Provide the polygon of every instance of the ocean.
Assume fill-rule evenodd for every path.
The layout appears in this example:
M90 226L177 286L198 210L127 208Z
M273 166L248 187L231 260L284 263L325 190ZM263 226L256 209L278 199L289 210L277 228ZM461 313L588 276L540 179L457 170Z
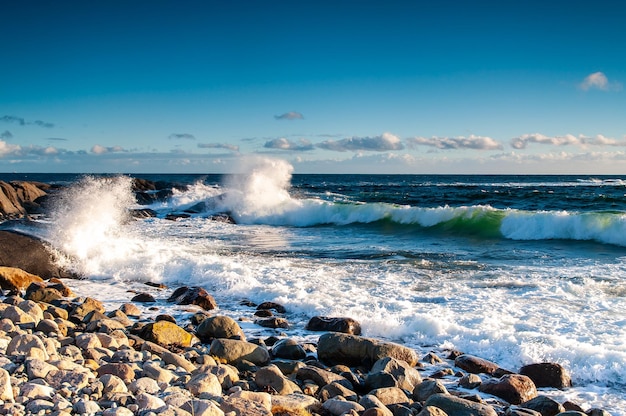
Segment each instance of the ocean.
M316 315L353 317L361 323L364 335L402 343L424 354L455 349L493 361L515 372L524 364L547 361L558 362L570 371L575 387L563 391L541 390L559 401L572 400L585 408L601 407L616 415L626 415L626 179L612 176L388 175L297 175L286 161L265 159L237 175L138 175L0 174L0 180L30 180L65 185L52 196L47 212L31 221L6 221L0 226L41 236L66 255L65 263L86 277L74 284L78 293L90 295L115 305L129 300L128 288L138 289L138 282L160 282L174 288L178 285L200 285L214 295L222 313L236 317L243 314L242 300L278 302L286 307L290 328L280 330L291 336L304 339L320 336L303 329L309 318ZM146 205L138 205L131 189L131 176L177 184L169 198ZM151 208L158 217L130 220L129 209ZM183 314L187 311L161 302L159 313ZM218 213L229 213L237 224L213 220ZM169 220L166 215L184 213L188 217ZM260 336L276 330L256 328Z

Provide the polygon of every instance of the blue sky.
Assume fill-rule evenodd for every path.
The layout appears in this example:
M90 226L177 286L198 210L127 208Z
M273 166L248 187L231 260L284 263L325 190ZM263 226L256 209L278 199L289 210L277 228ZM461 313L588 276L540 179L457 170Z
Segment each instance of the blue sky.
M0 38L3 42L0 69L0 172L229 173L248 155L287 159L298 173L547 173L626 174L626 15L620 1L523 1L383 1L113 1L1 2Z

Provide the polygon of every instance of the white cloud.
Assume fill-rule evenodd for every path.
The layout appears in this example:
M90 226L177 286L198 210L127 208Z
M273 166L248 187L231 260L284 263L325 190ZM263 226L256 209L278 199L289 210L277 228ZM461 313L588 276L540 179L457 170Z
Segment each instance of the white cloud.
M125 152L127 151L120 146L105 147L98 144L97 144L92 147L90 151L95 154L103 154L112 153Z
M602 135L597 135L592 137L588 137L583 135L575 136L571 134L567 134L563 136L548 136L538 133L527 134L511 139L511 147L518 149L523 149L527 147L529 143L533 143L558 146L565 146L570 145L586 147L587 146L626 146L626 140L618 140L613 138L609 138Z
M264 148L272 149L276 149L290 151L309 151L314 149L313 145L310 141L306 139L302 139L295 141L289 140L285 138L278 138L267 141L264 145Z
M11 144L6 142L2 140L0 140L0 157L3 157L9 155L16 155L20 153L22 148L18 145Z
M342 152L349 151L376 151L381 152L385 151L400 150L404 149L404 146L398 137L390 133L383 133L382 135L373 137L353 137L335 141L336 140L328 140L320 143L316 146L323 149Z
M606 76L603 72L595 72L590 74L579 84L579 88L585 91L592 89L598 89L604 91L617 90L621 90L621 84L616 82L610 82Z
M440 149L463 149L486 150L492 150L503 149L502 144L490 137L470 135L469 137L465 137L461 136L457 137L433 137L431 138L417 137L406 139L410 146L421 145L434 147Z

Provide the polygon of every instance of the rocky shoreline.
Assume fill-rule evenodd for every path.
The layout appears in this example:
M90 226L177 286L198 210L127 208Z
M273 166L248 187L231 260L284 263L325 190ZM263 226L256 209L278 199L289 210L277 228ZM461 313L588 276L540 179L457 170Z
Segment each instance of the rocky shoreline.
M278 303L245 304L250 314L233 318L220 314L218 303L201 287L164 288L137 287L119 307L107 310L100 300L76 295L71 274L57 267L42 241L13 232L0 232L0 414L45 415L251 415L338 415L389 416L430 415L607 416L607 410L582 408L573 402L558 403L540 389L568 389L572 382L566 369L555 363L537 363L518 369L503 369L495 363L456 351L437 351L420 356L412 348L381 340L362 337L357 320L343 317L313 317L305 328L321 335L305 340L289 337L288 312ZM19 218L35 211L45 196L25 184L1 183L2 205L1 219ZM190 311L184 319L159 314L158 305L164 302L183 305ZM274 329L276 335L259 337L257 332L242 329L251 326ZM152 195L152 184L139 182L145 195ZM45 188L31 184L45 194Z

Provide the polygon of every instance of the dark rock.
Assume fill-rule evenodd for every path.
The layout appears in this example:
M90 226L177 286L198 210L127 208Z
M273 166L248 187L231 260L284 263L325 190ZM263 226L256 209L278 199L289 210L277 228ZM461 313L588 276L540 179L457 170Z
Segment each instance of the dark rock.
M339 375L324 369L309 365L298 370L296 374L296 379L303 381L306 380L310 380L318 386L322 387L333 382L337 382L351 390L355 387L346 379Z
M537 388L529 377L517 374L509 374L502 377L496 381L491 381L483 383L479 388L479 391L499 397L512 404L520 404L537 397Z
M152 303L156 302L156 300L151 294L143 292L136 295L132 298L131 299L132 302L143 303Z
M145 209L136 209L130 210L130 213L131 217L139 219L152 218L157 217L157 212L151 209L143 208Z
M273 310L277 312L278 313L286 313L286 309L281 305L277 303L273 302L264 302L257 306L257 310Z
M166 220L175 221L182 219L190 218L191 216L190 214L182 213L172 213L168 214L164 217Z
M274 357L287 359L292 360L298 360L302 359L306 357L306 352L303 347L294 340L290 338L285 338L275 343L272 347L271 352Z
M476 374L483 373L487 374L494 375L499 368L498 365L490 361L472 355L465 354L455 357L455 366L456 366L470 373Z
M343 317L331 317L313 316L307 324L306 329L312 331L327 331L338 332L356 335L361 335L361 327L359 322L351 318Z
M552 387L560 389L571 387L572 384L570 376L563 366L557 363L538 363L527 365L521 368L519 373L528 376L534 382L537 387Z
M542 416L554 416L566 410L561 404L550 398L546 396L538 396L534 398L521 404L520 403L520 407L532 410L541 413Z
M45 280L53 278L74 278L78 276L63 269L55 264L54 257L48 249L46 243L39 239L28 235L12 231L0 230L0 266L12 267L19 268L29 273L39 276Z
M175 290L168 299L168 302L174 302L180 305L196 305L206 310L210 310L217 309L218 306L215 300L205 289L196 286L192 287L183 286Z
M369 391L376 389L387 387L398 387L398 381L392 374L385 371L369 372L365 379L365 388Z
M264 318L273 316L273 312L270 310L259 310L254 313L254 316Z
M278 317L272 316L274 317L263 318L255 320L255 323L258 325L269 328L289 328L289 322L284 318Z
M37 302L51 303L51 302L64 298L60 291L51 287L47 287L45 284L37 283L32 283L26 290L24 297L27 300L31 300Z
M160 314L155 318L155 322L166 321L176 324L176 321L174 317L170 315L164 314Z
M212 221L224 223L229 224L236 224L236 220L230 215L226 214L216 214L211 216L207 218Z

